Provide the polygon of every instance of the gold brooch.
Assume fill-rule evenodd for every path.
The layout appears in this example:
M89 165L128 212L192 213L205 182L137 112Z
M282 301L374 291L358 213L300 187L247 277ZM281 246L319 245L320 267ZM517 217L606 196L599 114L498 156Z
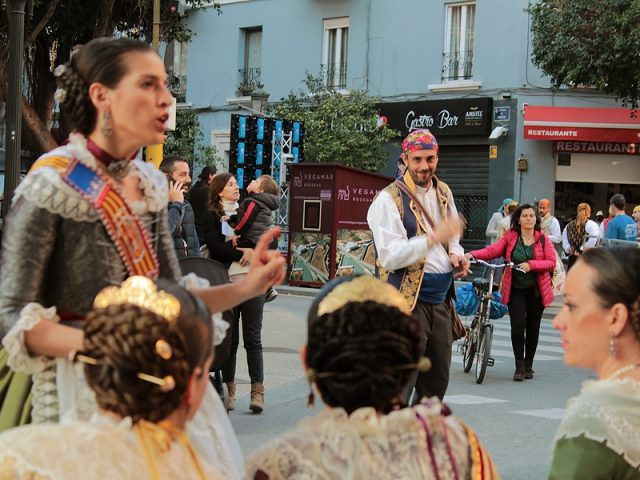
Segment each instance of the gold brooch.
M175 320L180 315L180 303L177 298L166 292L159 290L153 281L146 277L140 276L132 276L123 282L121 286L113 286L107 287L98 293L94 301L94 308L103 309L111 305L132 304L150 311L162 317L170 322Z
M411 315L411 311L407 302L396 288L389 284L371 276L359 276L350 281L339 284L331 291L327 295L319 304L318 309L318 316L333 312L352 302L362 303L366 301L372 301L381 304L397 308L407 315Z

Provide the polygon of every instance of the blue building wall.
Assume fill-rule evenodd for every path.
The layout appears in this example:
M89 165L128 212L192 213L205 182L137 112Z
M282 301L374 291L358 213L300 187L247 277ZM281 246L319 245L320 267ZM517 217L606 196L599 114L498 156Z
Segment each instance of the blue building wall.
M349 17L349 32L347 89L363 89L385 101L437 100L476 97L491 97L496 102L511 105L512 115L508 136L499 140L498 159L492 161L489 209L493 210L505 195L531 201L546 197L553 198L555 164L551 143L523 139L522 110L524 104L579 106L617 106L612 98L585 90L551 90L549 80L530 62L529 16L525 10L529 0L476 0L476 10L473 79L482 83L479 89L456 91L433 91L428 85L440 84L444 45L446 7L448 0L249 0L229 3L223 1L221 16L211 9L190 12L188 23L197 35L189 46L187 101L200 111L201 122L207 133L228 130L231 113L250 113L226 101L235 97L243 55L243 28L262 26L262 82L272 101L277 101L290 91L301 89L305 72L319 73L322 60L323 18ZM518 173L516 166L519 158L528 158L528 172Z

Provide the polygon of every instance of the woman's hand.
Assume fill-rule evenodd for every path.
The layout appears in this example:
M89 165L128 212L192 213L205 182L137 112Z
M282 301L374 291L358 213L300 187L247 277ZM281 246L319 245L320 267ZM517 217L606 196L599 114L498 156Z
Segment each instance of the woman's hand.
M527 273L531 271L531 267L529 263L528 262L524 262L520 264L517 267Z
M250 248L238 248L236 249L240 251L244 254L243 255L239 262L242 266L246 266L250 265L253 259L254 255L254 249Z

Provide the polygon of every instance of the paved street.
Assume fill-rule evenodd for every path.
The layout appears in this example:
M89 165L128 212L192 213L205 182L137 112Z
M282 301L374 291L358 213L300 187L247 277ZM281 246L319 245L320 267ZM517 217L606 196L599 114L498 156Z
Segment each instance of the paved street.
M511 381L514 365L507 317L495 322L492 355L495 359L495 366L489 367L483 384L477 385L472 371L468 374L463 373L461 355L454 349L451 374L452 378L445 401L457 415L474 428L491 453L504 479L523 480L545 479L548 471L553 436L563 413L567 398L578 393L582 381L588 377L589 373L564 366L557 332L551 326L551 319L558 307L553 306L545 311L535 366L536 378L520 383ZM304 342L306 331L306 312L313 298L281 294L276 301L266 305L263 333L265 356L266 409L264 415L252 416L248 410L249 385L245 357L241 347L238 358L239 399L236 411L230 417L246 456L274 436L293 427L299 419L314 412L306 407L308 388L299 359L299 348Z

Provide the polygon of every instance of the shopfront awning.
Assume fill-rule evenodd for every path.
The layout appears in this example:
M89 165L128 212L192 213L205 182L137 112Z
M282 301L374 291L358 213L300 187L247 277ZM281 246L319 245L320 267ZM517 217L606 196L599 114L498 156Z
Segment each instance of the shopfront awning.
M524 138L535 140L575 140L579 141L636 143L640 142L640 117L632 118L630 108L596 108L539 106L526 105L524 113Z

